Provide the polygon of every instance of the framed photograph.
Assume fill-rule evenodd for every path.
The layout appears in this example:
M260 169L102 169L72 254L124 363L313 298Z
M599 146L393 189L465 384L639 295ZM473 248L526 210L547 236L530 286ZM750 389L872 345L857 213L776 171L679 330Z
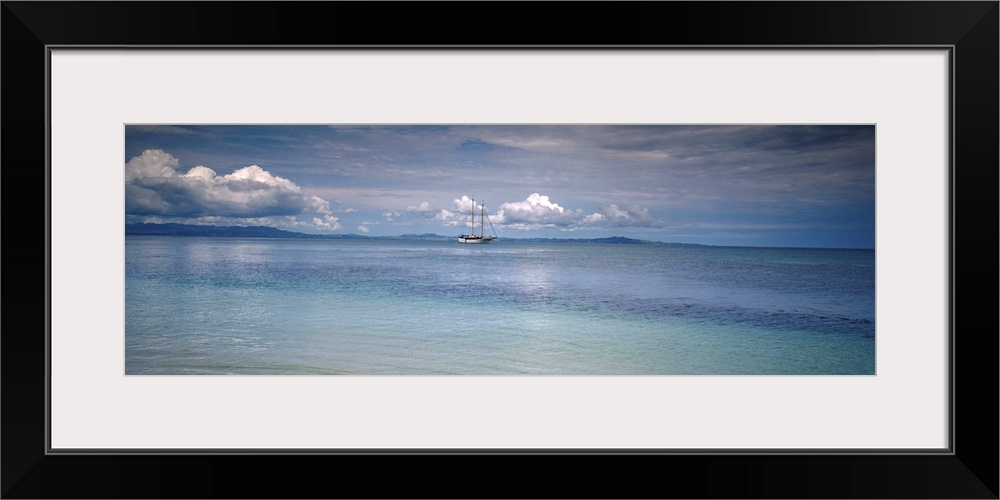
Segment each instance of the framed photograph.
M247 482L247 467L270 471L332 466L347 478L332 496L396 496L484 496L998 498L996 428L996 379L996 320L971 303L997 280L974 256L995 253L995 226L998 153L997 2L581 4L580 15L606 24L610 12L636 27L609 41L572 27L556 37L552 18L528 29L561 39L524 45L430 21L415 33L413 18L485 9L471 4L177 3L173 4L4 2L5 101L34 104L4 107L8 186L45 185L43 210L8 209L8 221L45 221L43 291L9 299L7 308L45 319L43 328L4 335L4 496L297 497L323 483L263 475ZM573 488L541 472L564 462L590 481ZM463 477L449 485L427 484L425 465L437 461ZM381 485L359 480L373 466L398 478ZM490 18L523 22L525 8L512 6ZM528 467L537 489L507 476ZM7 258L37 258L9 242ZM714 20L693 32L694 18Z

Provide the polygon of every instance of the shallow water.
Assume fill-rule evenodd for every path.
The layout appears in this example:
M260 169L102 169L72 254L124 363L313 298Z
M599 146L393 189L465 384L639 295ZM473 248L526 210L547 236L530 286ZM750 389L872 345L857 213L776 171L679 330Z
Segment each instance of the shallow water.
M511 240L471 246L452 242L213 238L127 235L125 247L125 374L169 374L540 375L875 374L875 258L873 250L778 249L692 246L519 243Z

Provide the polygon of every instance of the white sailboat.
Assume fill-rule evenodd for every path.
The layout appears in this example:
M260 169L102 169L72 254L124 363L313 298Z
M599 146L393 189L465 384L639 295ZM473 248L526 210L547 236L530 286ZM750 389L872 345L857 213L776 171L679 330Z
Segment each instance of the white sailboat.
M494 232L494 236L485 236L485 222L489 220L485 214L485 206L483 203L481 210L481 215L480 234L476 235L475 214L476 205L474 199L472 201L472 211L471 215L472 229L470 234L458 236L458 243L473 244L487 244L496 239L495 230ZM492 231L492 225L490 221L490 226Z

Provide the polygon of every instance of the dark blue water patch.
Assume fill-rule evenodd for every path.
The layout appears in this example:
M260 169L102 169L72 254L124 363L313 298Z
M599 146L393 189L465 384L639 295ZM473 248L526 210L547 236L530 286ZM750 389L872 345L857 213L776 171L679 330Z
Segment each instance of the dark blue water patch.
M509 297L511 302L520 305L542 305L551 308L558 308L571 313L588 315L597 318L604 316L629 317L650 321L672 318L706 321L724 325L747 325L768 330L809 331L824 334L844 334L870 338L875 336L875 318L854 317L823 312L775 310L749 307L733 304L726 305L665 299L619 298L602 298L593 300L573 299L558 296L542 298L516 296Z
M869 338L875 338L875 318L856 317L840 314L810 311L794 311L754 308L737 305L725 305L686 301L641 299L637 299L633 305L628 307L630 313L651 319L670 317L711 321L724 324L745 324L769 330L786 330L807 331L829 334L849 334Z
M386 274L374 279L366 272L367 280L364 284L347 280L343 285L345 290L357 288L356 293L370 293L376 291L378 295L390 294L401 298L417 297L439 301L450 301L456 304L485 304L498 307L526 308L584 315L591 317L624 316L647 320L678 318L708 321L724 324L747 325L772 330L791 330L833 334L848 334L871 338L875 336L875 317L856 316L831 310L788 309L756 307L734 303L716 303L688 298L644 298L623 294L593 294L590 290L540 285L513 286L470 282L447 283L415 280L390 274Z

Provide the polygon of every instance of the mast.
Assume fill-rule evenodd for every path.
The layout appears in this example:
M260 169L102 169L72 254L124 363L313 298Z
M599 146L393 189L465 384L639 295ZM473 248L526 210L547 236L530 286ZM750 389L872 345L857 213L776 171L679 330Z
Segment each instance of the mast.
M481 206L481 225L482 237L485 238L485 219L484 221L485 213L485 205L484 202Z
M471 231L470 236L473 237L475 236L474 213L475 206L474 197L472 200L473 209L471 212L471 216L472 227Z

